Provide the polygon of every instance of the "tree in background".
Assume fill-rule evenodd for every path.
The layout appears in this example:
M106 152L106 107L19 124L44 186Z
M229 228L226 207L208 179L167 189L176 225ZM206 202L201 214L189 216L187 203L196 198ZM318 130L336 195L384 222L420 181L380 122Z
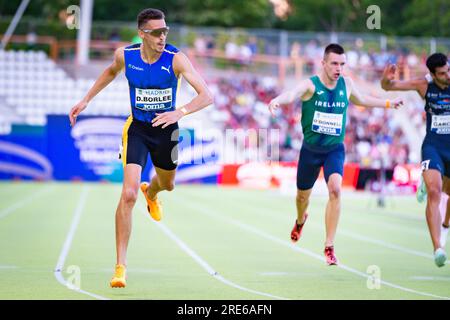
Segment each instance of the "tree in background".
M414 35L418 34L426 36L431 36L450 37L450 2L447 0L413 0L411 4L403 10L403 19L401 27L399 30L401 35Z
M106 0L94 0L94 21L123 21L130 22L135 21L138 12L147 7L161 8L165 13L168 23L177 23L198 26L210 26L256 28L274 28L301 31L374 32L390 35L400 35L446 37L450 37L450 0L292 0L253 0L249 1L233 0L143 0L126 1ZM42 19L44 21L58 21L60 13L70 5L78 5L80 0L32 0L27 8L24 18ZM366 26L367 15L366 10L369 5L378 5L381 10L381 30L368 30ZM0 18L9 17L14 14L21 1L17 0L0 0ZM274 13L275 3L283 1L289 4L290 10L287 17L283 19L277 17Z
M79 5L80 0L32 0L28 5L26 10L24 14L25 17L29 17L40 18L51 20L57 20L61 10L64 10L71 5ZM15 13L21 2L21 0L0 0L0 17L5 16L13 16Z
M255 28L270 27L272 23L273 12L272 7L268 0L235 1L225 0L190 0L186 2L185 11L183 22L190 25L216 26L231 27L242 27Z

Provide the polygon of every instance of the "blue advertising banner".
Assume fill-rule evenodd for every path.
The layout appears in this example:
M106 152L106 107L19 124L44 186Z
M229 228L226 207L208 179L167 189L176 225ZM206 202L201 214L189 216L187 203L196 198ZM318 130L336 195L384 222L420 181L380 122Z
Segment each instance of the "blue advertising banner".
M126 118L122 117L88 116L79 116L75 125L71 128L67 116L57 115L48 115L47 120L47 125L42 127L24 126L13 126L11 133L0 137L0 179L25 179L77 181L100 181L121 182L123 178L123 171L122 162L119 157L122 143L122 133ZM204 141L196 139L194 130L180 128L179 159L176 177L176 183L216 183L222 166L216 163L217 154L211 151L216 148L215 141ZM154 169L149 155L146 167L142 173L142 181L149 181L154 174Z
M48 155L54 169L54 178L58 180L75 180L96 181L103 180L121 182L123 173L122 163L119 157L121 142L122 131L126 118L122 117L99 117L79 116L75 125L71 128L67 116L56 116L50 115L47 119Z
M0 135L0 179L5 180L13 179L36 180L48 180L53 178L53 166L48 158L47 137L45 127L39 126L32 126L12 125L11 132L7 135Z

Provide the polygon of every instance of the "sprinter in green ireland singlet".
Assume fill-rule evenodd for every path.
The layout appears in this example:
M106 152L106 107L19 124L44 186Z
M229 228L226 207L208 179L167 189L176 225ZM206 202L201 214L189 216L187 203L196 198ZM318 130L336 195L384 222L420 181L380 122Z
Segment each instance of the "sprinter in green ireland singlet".
M335 88L330 89L323 85L318 76L315 76L310 79L313 83L316 89L314 94L308 101L303 101L302 108L302 118L301 122L303 130L304 138L305 143L322 147L332 146L343 143L345 130L346 118L346 112L349 102L347 97L347 93L344 78L340 77Z
M398 98L391 101L387 99L380 99L368 96L363 96L355 87L351 79L342 75L346 59L343 48L337 44L330 44L325 49L322 64L322 72L318 75L302 81L293 89L283 93L271 101L268 107L273 116L280 105L292 103L299 97L302 101L302 117L301 122L304 138L300 154L297 173L297 195L296 199L297 213L297 218L291 233L291 239L294 243L300 238L303 226L308 216L306 212L313 187L322 166L329 193L329 198L326 209L326 237L324 254L328 265L338 265L334 250L334 242L340 211L340 194L345 156L344 141L346 121L346 112L350 101L358 106L385 108L398 108L404 103Z

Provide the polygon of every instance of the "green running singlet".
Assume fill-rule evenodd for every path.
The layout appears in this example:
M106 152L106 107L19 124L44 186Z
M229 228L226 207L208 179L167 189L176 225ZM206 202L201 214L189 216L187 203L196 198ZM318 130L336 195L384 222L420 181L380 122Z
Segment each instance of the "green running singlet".
M312 97L308 100L302 102L302 114L301 123L304 136L304 143L314 147L323 147L327 149L343 142L345 134L346 118L346 113L349 103L347 96L347 92L344 77L338 79L336 87L332 90L323 85L318 76L314 76L310 78L315 86L315 91Z

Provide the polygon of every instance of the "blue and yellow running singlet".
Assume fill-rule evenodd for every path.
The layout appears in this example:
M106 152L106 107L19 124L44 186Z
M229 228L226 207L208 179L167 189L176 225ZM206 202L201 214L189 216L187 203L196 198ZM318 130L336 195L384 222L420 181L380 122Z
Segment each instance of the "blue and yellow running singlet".
M151 64L144 62L141 57L140 44L134 44L125 48L124 52L125 64L125 74L129 84L129 93L133 119L145 122L150 122L155 117L155 113L160 113L175 110L176 101L176 97L179 81L173 70L173 60L174 56L179 50L170 44L166 44L164 51L158 60Z

